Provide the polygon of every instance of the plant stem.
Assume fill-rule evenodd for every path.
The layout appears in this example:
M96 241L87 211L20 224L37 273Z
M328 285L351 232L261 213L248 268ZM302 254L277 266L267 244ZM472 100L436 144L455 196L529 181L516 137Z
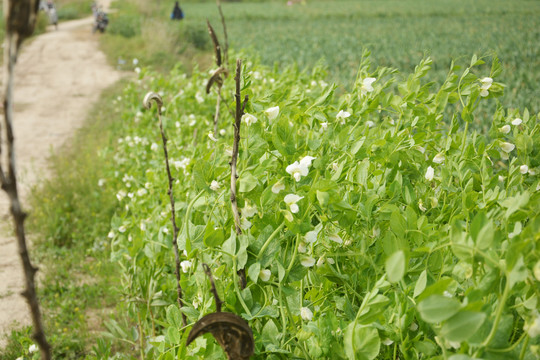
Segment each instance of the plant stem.
M509 294L510 290L510 285L509 279L507 274L506 278L506 282L504 290L502 296L499 300L499 302L496 314L493 325L489 334L485 341L481 344L485 347L489 345L495 336L497 328L501 318L505 303Z
M158 108L158 113L159 127L162 140L168 183L168 188L167 193L169 196L171 207L171 220L173 231L173 238L172 242L175 259L175 275L177 282L177 301L179 308L183 308L183 292L181 286L180 260L177 239L179 230L176 223L175 203L173 189L173 182L174 180L171 174L168 155L167 142L168 140L165 135L162 122L161 109L163 105L162 97L155 93L149 93L145 96L144 105L148 108L150 108L152 100L155 101ZM187 323L186 315L182 313L182 320L184 327Z
M275 237L276 237L283 228L285 225L284 221L283 223L278 226L265 242L261 248L257 256L257 259L260 259L262 255Z

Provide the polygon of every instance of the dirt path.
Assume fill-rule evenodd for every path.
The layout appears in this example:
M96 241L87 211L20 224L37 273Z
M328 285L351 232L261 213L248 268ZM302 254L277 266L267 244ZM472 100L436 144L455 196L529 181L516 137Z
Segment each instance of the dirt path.
M52 152L69 139L76 129L81 126L91 105L96 101L101 91L119 79L120 75L106 63L105 55L98 50L98 35L91 35L92 18L61 23L57 31L52 30L34 39L24 48L16 69L15 92L15 110L14 123L19 184L23 197L28 193L29 188L47 174L47 159ZM27 304L20 295L22 289L23 277L15 240L11 232L12 223L8 213L9 205L7 196L1 191L0 200L0 348L5 345L4 335L17 326L30 324ZM110 1L101 1L107 9Z

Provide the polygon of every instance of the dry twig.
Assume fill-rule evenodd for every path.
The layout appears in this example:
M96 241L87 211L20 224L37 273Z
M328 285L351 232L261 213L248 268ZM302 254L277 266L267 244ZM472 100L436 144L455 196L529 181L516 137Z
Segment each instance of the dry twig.
M230 198L234 218L236 234L240 235L242 233L240 225L240 214L237 203L237 194L236 183L238 178L237 169L237 160L239 151L240 135L241 120L244 113L245 106L248 100L247 94L242 104L240 92L241 72L242 63L240 59L237 59L235 80L236 84L236 94L235 92L236 107L234 127L234 138L232 154L230 165L231 167L231 193Z
M174 180L171 174L168 155L167 144L167 139L164 133L162 122L161 111L163 104L162 98L157 94L153 92L149 92L145 97L143 103L146 108L150 110L153 101L155 102L158 108L158 113L159 125L163 146L166 168L168 179L168 194L170 199L171 209L171 221L173 229L173 246L175 257L175 274L177 281L177 300L179 308L183 307L183 295L180 282L181 278L180 271L180 260L177 239L179 230L176 224L175 205L173 190L173 182ZM186 326L187 322L186 314L182 313L182 321L184 326Z
M19 253L22 261L25 277L26 287L22 294L26 299L29 305L34 326L34 332L33 337L39 346L42 360L51 360L51 348L46 338L42 322L40 308L35 289L35 275L38 269L32 265L29 257L24 224L27 214L23 211L19 197L16 173L16 165L14 149L13 120L13 105L14 71L20 48L24 40L33 33L38 9L38 0L4 0L4 13L6 21L6 31L4 49L4 78L5 84L3 104L5 132L2 133L3 140L7 146L7 156L3 157L0 149L0 180L2 189L8 194L10 201L10 211L14 220L15 230L18 243Z

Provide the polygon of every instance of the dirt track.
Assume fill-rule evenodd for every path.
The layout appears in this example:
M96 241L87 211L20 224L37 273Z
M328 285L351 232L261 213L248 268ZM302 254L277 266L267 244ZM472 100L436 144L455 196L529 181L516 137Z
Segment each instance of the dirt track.
M52 152L69 139L76 129L82 125L88 111L103 89L118 80L120 75L106 63L105 55L98 50L97 34L91 35L92 18L61 23L56 31L52 29L48 32L30 41L23 50L16 69L14 122L19 185L23 198L31 186L39 182L40 177L47 176L47 159ZM11 231L12 223L8 213L9 205L7 196L1 191L0 200L0 348L5 345L4 335L17 326L30 324L27 304L20 295L22 289L23 279L16 243ZM107 8L110 1L100 1Z

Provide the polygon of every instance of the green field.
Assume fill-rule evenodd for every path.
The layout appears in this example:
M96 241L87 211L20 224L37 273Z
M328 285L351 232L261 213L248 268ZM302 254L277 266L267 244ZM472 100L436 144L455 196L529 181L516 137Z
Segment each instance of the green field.
M538 85L540 77L540 2L527 0L497 0L387 1L308 1L306 5L286 6L285 1L253 3L245 2L224 3L223 8L227 23L231 46L236 50L247 48L265 64L284 66L296 63L300 68L311 67L322 59L329 69L329 79L350 87L356 75L363 50L371 50L374 65L396 68L405 73L411 71L424 56L429 55L434 61L434 80L443 81L452 59L464 65L472 55L498 54L504 69L501 81L508 86L503 102L504 106L526 108L535 112L540 110L540 91ZM202 31L207 17L218 31L222 31L215 2L198 3L182 2L187 21L182 24L168 24L169 4L160 1L159 5L142 4L145 17L140 27L154 26L157 21L170 28L163 38L148 41L170 43L187 41L185 36L176 37L187 27Z

